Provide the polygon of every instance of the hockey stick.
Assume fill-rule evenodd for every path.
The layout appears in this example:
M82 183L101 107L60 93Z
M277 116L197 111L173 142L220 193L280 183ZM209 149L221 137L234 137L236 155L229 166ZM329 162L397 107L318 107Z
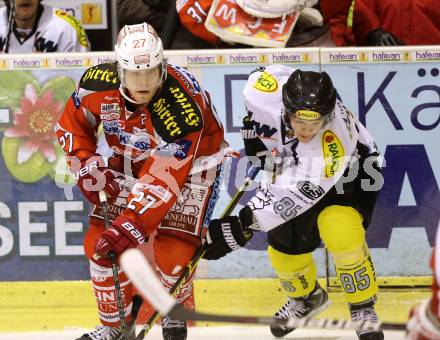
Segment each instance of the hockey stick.
M195 270L198 264L204 255L205 254L207 245L205 244L197 250L192 259L187 265L174 285L171 287L170 292L173 296L177 292L181 285ZM221 215L221 219L222 218L229 215L233 210L246 190L250 185L258 173L260 169L256 167L252 167L247 171L247 175L242 185L238 190L230 202ZM136 340L142 340L151 329L160 316L159 312L156 308L156 310L143 327L138 335L137 334Z
M224 322L236 323L269 325L282 326L290 328L297 328L301 327L327 329L351 329L360 331L384 329L385 330L397 330L401 331L406 329L405 324L391 323L376 323L369 321L354 322L350 320L336 319L313 319L309 318L297 319L292 318L285 320L276 320L271 317L240 316L200 313L195 311L187 310L174 299L163 286L157 276L154 270L150 265L140 250L136 249L129 249L121 255L121 264L128 276L137 288L161 314L166 315L173 319L186 320Z
M126 339L128 334L127 324L125 316L125 310L123 304L121 288L119 278L116 256L114 252L110 252L108 255L111 261L113 278L117 297L117 302L118 312L120 320L123 339ZM109 215L108 216L107 194L103 191L99 191L99 199L101 203L101 207L103 212L105 227L107 230L110 226Z
M5 5L7 6L9 10L8 23L8 29L5 44L4 53L8 53L9 51L10 40L11 34L13 30L13 26L15 22L15 0L11 0L9 1L5 1Z

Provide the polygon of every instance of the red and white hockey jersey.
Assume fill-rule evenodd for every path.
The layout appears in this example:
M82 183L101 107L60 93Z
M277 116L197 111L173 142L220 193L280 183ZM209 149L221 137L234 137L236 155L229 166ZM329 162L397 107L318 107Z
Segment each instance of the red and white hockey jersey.
M168 65L166 81L148 105L134 105L126 101L120 92L120 82L117 75L117 68L115 64L102 64L89 68L82 77L78 89L71 96L59 121L55 128L58 139L66 155L83 160L96 153L98 144L98 128L102 126L106 143L112 154L108 161L109 168L137 180L124 204L121 213L140 222L143 226L145 235L149 235L159 224L176 201L177 197L185 194L184 187L190 175L207 178L206 169L201 163L209 157L210 168L216 168L223 160L225 143L223 128L218 118L208 93L200 87L195 78L186 70L178 66Z

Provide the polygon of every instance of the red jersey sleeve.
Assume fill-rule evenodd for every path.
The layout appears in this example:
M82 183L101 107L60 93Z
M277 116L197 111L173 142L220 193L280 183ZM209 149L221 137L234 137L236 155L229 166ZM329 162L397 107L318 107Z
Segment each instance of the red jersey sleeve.
M96 135L99 124L97 117L90 112L84 104L84 98L80 98L84 91L79 87L71 96L67 102L64 110L55 128L58 140L66 156L74 156L80 158L80 159L85 158L95 153L97 141Z
M181 22L183 26L187 29L194 35L213 45L215 45L219 42L219 38L215 35L207 30L204 25L206 19L210 8L212 4L212 0L178 0L176 4L179 17Z

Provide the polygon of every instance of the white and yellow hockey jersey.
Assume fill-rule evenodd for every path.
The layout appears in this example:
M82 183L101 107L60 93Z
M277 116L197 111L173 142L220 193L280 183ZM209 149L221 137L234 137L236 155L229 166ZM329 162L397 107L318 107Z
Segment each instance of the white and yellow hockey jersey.
M33 28L24 32L14 26L11 32L10 37L8 53L60 52L85 52L90 50L90 45L85 31L77 19L64 11L47 5L40 4L37 14L37 20ZM8 15L6 6L0 7L0 52L5 50L8 31Z
M252 210L259 226L263 231L268 231L305 212L311 208L330 191L341 178L348 167L354 171L348 171L347 181L353 180L357 173L355 163L359 157L358 148L360 143L369 149L369 153L377 155L377 148L370 134L349 110L337 99L334 118L328 123L307 143L301 143L294 136L292 130L287 130L283 122L282 87L294 69L281 65L271 65L255 72L250 75L243 92L245 103L249 118L257 136L271 153L277 155L278 171L274 179L262 182L256 194L248 204ZM373 168L364 171L368 171L375 172Z

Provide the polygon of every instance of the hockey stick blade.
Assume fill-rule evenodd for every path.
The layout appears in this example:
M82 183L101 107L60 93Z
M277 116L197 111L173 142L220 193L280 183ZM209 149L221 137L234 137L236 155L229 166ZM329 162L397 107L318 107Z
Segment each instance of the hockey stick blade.
M180 320L208 321L219 322L273 325L291 328L298 328L302 327L309 328L369 330L376 330L380 328L386 330L405 330L405 324L388 323L354 322L350 320L334 319L309 319L305 318L301 319L275 320L271 317L239 316L199 313L199 312L187 310L174 299L163 286L157 276L154 270L150 265L140 250L136 249L129 249L122 254L121 259L121 264L125 272L139 291L152 305L157 310L162 314L170 316L170 318Z

